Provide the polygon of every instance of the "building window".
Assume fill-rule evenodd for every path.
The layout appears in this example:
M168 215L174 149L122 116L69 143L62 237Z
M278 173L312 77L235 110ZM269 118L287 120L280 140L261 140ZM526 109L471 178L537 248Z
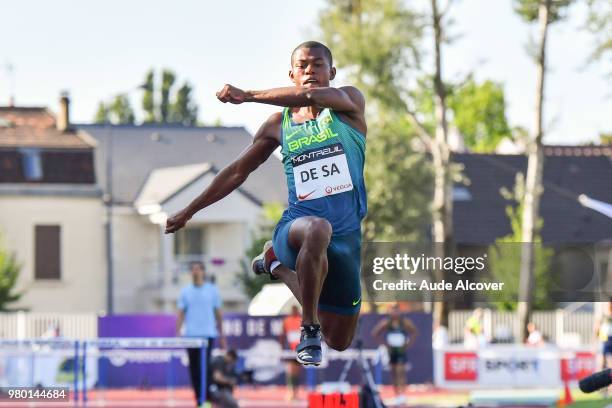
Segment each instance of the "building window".
M195 259L201 258L201 256L206 254L206 228L185 228L180 230L175 234L174 247L174 253L175 257L185 259L191 257Z
M61 277L61 245L60 236L61 228L57 225L35 225L35 280L59 280Z
M41 180L43 176L41 157L39 149L32 149L29 148L25 149L19 149L22 155L23 171L24 176L27 181L34 181Z

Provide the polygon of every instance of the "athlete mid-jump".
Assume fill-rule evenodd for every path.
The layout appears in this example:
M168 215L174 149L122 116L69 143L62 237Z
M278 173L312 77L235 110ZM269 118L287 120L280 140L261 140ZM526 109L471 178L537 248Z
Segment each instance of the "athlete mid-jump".
M360 273L361 221L367 212L366 193L363 177L366 125L364 114L365 100L359 90L351 86L335 88L329 86L336 73L330 50L319 42L305 42L292 52L289 76L295 86L248 92L226 84L217 96L220 101L236 104L254 102L282 106L283 110L270 116L257 132L251 145L217 175L208 187L184 209L169 218L166 227L167 234L181 229L195 213L220 200L239 187L254 170L266 160L280 144L289 193L288 206L274 232L273 245L266 248L261 262L255 264L255 271L269 273L272 278L280 278L291 290L302 305L302 331L296 359L307 366L321 364L321 334L328 345L337 350L343 350L350 346L355 330L361 303Z

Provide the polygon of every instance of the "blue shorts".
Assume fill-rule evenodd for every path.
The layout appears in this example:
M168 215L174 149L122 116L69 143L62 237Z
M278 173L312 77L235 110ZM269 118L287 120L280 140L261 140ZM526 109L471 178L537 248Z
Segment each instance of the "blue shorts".
M361 304L360 266L361 250L361 231L359 230L343 235L333 235L327 250L328 266L328 273L322 288L318 306L318 310L345 315L354 315L359 313ZM298 251L289 245L288 236L291 225L294 220L279 223L275 229L273 239L273 246L276 257L282 264L295 271Z

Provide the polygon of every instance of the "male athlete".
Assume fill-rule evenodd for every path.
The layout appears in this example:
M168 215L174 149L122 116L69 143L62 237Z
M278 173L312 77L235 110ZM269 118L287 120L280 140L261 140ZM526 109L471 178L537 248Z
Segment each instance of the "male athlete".
M216 95L220 102L237 104L252 102L283 106L283 110L270 116L257 132L251 145L232 163L220 171L208 187L184 209L169 218L166 227L167 234L181 229L195 213L220 200L239 187L254 170L267 159L280 144L289 193L288 206L274 232L273 252L280 263L272 272L269 268L274 257L266 256L266 272L287 284L302 306L302 321L301 340L297 347L297 360L304 365L318 365L322 362L321 333L329 346L337 350L344 350L350 345L355 331L361 302L360 269L361 221L367 209L363 170L365 155L366 124L364 115L365 101L359 90L351 86L336 88L328 86L336 74L330 50L319 42L305 42L292 52L289 77L295 86L256 91L246 91L227 84Z

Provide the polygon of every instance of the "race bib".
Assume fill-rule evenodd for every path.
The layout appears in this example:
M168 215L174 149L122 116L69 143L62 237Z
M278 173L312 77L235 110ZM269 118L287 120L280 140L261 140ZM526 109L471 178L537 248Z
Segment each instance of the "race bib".
M292 158L293 170L296 192L297 197L299 201L311 200L353 190L353 185L345 153L342 144L336 144L309 150L297 155Z
M405 345L406 339L405 335L399 332L391 332L387 334L386 338L387 344L391 347L402 347Z

